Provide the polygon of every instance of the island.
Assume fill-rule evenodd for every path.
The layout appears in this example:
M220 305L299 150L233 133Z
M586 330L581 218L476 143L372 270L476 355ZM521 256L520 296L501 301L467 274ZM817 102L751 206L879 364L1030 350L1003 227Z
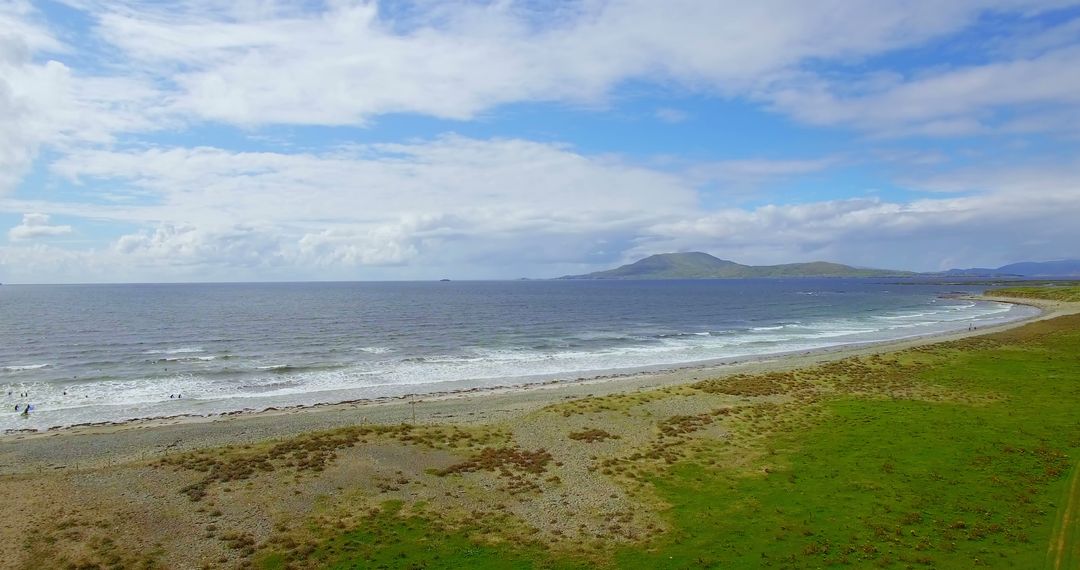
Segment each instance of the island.
M912 272L892 270L859 268L841 264L821 261L775 265L752 266L721 259L703 252L686 252L682 253L667 253L652 255L636 262L613 269L585 274L563 276L558 279L594 280L601 279L728 279L751 278L819 277L901 277L917 275Z

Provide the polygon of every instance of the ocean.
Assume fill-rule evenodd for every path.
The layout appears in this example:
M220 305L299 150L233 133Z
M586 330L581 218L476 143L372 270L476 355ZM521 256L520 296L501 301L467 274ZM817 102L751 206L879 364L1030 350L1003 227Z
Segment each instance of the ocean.
M1032 315L1031 307L950 298L951 291L980 292L982 288L909 284L869 279L789 279L777 280L279 283L265 284L0 285L0 431L46 428L84 423L346 401L604 375L904 338L989 325ZM14 410L29 402L34 409L27 417Z

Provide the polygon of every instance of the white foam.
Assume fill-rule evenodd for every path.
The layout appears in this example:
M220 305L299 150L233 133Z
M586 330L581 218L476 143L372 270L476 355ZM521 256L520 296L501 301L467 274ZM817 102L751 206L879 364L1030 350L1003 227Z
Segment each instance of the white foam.
M584 332L573 335L573 338L586 341L601 340L625 340L631 338L622 332L600 331L591 331L587 332Z
M388 347L376 346L370 346L366 347L359 347L355 350L372 354L384 354L394 352L394 349Z
M180 347L178 348L162 349L150 350L144 351L144 354L177 354L200 353L205 351L202 347Z
M172 357L165 357L155 360L155 362L195 362L199 361L206 362L217 360L220 356L174 356ZM223 357L228 358L228 354Z
M45 363L41 364L21 365L14 365L4 366L2 369L9 372L17 372L40 369L50 366L50 363Z

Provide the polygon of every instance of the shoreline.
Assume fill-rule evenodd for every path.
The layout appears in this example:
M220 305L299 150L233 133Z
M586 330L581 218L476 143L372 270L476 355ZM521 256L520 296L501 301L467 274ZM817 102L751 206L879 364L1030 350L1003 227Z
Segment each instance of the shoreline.
M976 331L963 330L927 333L886 340L858 341L823 347L668 364L662 364L633 368L602 370L570 373L566 376L581 375L574 378L568 377L491 386L481 386L377 397L260 408L246 408L224 412L207 414L189 413L63 425L39 429L11 429L0 432L0 443L15 439L99 430L104 428L145 427L182 423L206 423L227 419L368 406L392 405L396 403L426 402L467 397L482 397L486 395L636 380L660 380L653 387L659 387L681 382L669 382L667 378L691 375L721 375L737 372L731 368L752 368L751 372L801 367L803 361L814 363L838 359L867 352L885 352L932 342L940 342L973 335L994 332L1018 325L1054 316L1046 314L1059 308L1060 302L971 295L964 295L956 298L988 302L1001 302L1032 307L1040 311L1034 315L988 326ZM768 365L781 362L786 363L776 367Z
M795 369L855 356L892 352L913 347L1002 331L1040 320L1080 312L1080 305L1049 301L981 296L968 296L973 300L1000 302L1036 307L1040 314L971 331L957 331L889 341L842 345L810 351L769 355L727 363L711 363L633 373L613 374L599 377L437 393L251 411L240 411L210 416L179 416L57 428L41 431L0 434L0 474L26 473L34 471L88 468L153 457L180 451L285 438L309 432L355 425L412 423L423 424L457 424L488 423L519 416L563 400L642 391L739 373L754 373Z

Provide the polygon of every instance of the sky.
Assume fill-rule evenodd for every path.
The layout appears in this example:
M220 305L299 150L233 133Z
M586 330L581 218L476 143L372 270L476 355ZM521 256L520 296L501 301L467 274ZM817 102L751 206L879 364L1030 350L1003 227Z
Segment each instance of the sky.
M1080 257L1080 2L1008 0L759 0L394 0L262 1L0 0L0 283L469 279L538 278L605 269L655 253L697 250L750 265L825 260L860 266L926 271Z

